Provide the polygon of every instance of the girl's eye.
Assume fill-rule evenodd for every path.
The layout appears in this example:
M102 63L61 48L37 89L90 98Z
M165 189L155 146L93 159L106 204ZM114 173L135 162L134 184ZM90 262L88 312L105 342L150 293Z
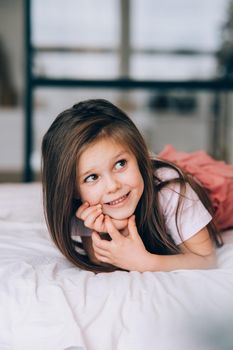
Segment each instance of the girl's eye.
M98 178L99 177L95 174L92 174L90 175L86 178L84 180L85 183L88 183L96 181Z
M127 161L123 159L121 160L120 160L115 164L115 168L118 170L119 169L121 169L126 165Z

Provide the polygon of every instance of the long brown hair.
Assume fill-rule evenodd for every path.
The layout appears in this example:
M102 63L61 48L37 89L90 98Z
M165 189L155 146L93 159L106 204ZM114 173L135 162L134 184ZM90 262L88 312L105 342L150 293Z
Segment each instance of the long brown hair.
M102 137L110 137L124 145L135 155L144 183L144 191L136 209L136 219L138 230L147 250L153 253L164 254L171 254L179 252L178 248L167 234L164 219L159 207L158 198L158 191L164 186L168 185L168 182L162 182L156 175L156 169L163 166L174 168L178 175L173 181L179 182L181 187L181 194L179 202L182 202L182 192L185 196L185 186L186 182L190 184L198 194L207 209L211 211L211 206L203 189L173 164L158 159L152 160L144 140L138 129L129 117L120 109L108 101L101 99L82 101L59 114L44 136L42 143L42 178L45 216L52 239L67 259L80 268L96 272L108 272L117 269L116 267L95 265L83 254L78 251L76 242L71 235L71 222L77 208L81 203L78 198L76 174L78 161L83 151L93 142ZM214 226L211 222L208 226L210 235L217 244L220 243ZM180 203L178 203L176 217L178 214Z

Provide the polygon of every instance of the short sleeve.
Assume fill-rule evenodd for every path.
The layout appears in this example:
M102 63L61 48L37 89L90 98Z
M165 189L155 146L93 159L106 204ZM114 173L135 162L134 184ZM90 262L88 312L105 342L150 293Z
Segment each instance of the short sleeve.
M208 211L202 203L196 193L189 184L186 183L186 190L183 198L181 204L180 209L177 216L177 226L176 223L176 211L178 203L180 196L180 184L176 183L164 187L160 190L159 195L159 202L163 213L168 234L170 234L176 245L178 245L185 241L193 236L206 226L212 219L212 217ZM162 180L166 180L178 177L177 176L177 171L164 168L168 171L159 176Z

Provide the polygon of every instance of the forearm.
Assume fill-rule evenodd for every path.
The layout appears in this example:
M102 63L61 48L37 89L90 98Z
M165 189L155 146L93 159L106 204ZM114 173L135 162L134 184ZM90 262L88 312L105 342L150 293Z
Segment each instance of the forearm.
M210 269L216 267L216 256L214 251L208 255L203 256L192 253L187 253L172 255L159 255L148 253L147 262L143 263L144 267L144 271L170 271L180 269Z
M210 269L216 267L216 253L214 245L209 236L209 233L206 227L205 227L196 234L189 239L179 245L181 253L174 255L164 255L164 256L149 254L147 258L147 268L151 271L170 271L180 269Z

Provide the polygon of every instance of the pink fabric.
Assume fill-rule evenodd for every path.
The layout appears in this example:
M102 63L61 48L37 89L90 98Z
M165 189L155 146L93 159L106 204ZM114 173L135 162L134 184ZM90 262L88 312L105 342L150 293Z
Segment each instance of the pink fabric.
M203 186L207 191L213 204L215 211L215 222L218 228L222 230L233 226L233 165L229 165L222 161L215 160L203 151L199 151L188 153L178 151L171 145L166 145L164 149L158 154L158 157L172 162L178 165L182 169L194 176Z

